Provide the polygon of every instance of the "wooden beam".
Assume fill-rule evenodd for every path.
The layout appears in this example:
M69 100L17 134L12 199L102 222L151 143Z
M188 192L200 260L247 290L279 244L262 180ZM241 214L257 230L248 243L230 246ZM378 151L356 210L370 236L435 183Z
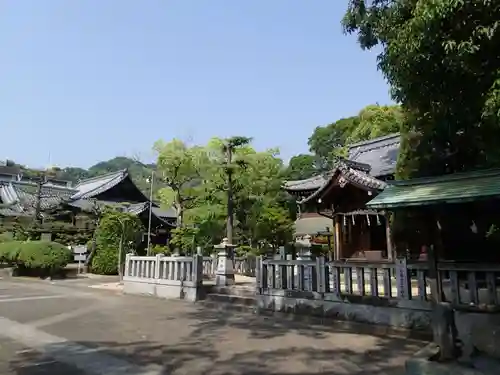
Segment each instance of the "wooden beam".
M341 219L340 215L336 215L334 219L335 225L334 231L335 237L335 241L334 245L335 247L334 260L338 260L341 259L342 251L342 240L341 223Z
M386 238L387 250L388 260L392 261L393 259L393 250L394 252L393 242L390 224L390 214L386 211L384 214L386 230Z

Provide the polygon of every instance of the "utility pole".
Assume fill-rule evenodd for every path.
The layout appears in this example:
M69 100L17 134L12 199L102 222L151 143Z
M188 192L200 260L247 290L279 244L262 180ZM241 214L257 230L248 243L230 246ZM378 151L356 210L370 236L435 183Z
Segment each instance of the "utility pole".
M152 204L153 194L154 174L154 169L151 173L150 183L150 187L149 208L149 212L148 229L147 250L147 255L149 256L151 252L151 231L152 211Z
M227 191L227 221L226 236L229 244L233 244L233 232L234 218L233 197L232 174L233 173L232 166L232 152L233 152L232 148L233 146L229 143L226 148L226 162L227 184L228 182Z
M45 173L43 175L38 178L37 179L36 199L35 204L35 222L40 223L41 223L42 219L41 214L41 208L42 190L43 186L47 181L47 179Z

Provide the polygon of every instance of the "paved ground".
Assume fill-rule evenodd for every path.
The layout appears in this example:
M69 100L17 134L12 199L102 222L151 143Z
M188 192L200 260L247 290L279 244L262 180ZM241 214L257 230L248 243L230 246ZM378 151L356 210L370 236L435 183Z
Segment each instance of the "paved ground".
M425 344L420 342L391 338L383 338L332 328L304 324L241 312L208 310L199 304L160 300L146 297L124 296L116 292L87 287L96 281L82 280L53 282L14 280L0 280L0 375L64 375L68 374L145 375L165 375L276 374L348 374L399 375L404 373L402 365L406 358Z

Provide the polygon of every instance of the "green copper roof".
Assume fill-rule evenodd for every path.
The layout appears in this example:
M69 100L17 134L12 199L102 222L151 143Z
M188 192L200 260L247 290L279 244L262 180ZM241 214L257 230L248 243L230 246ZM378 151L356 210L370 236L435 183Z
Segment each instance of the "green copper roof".
M382 192L372 200L368 202L366 206L373 209L394 208L413 206L420 206L447 203L464 203L483 199L500 198L500 169L496 169L453 174L430 178L425 178L402 181L394 181Z

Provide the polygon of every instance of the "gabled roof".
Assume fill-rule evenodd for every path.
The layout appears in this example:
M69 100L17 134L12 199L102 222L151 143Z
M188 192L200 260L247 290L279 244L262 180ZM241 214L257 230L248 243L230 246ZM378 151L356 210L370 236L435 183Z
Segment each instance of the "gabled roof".
M376 197L366 204L367 207L376 209L385 208L396 208L412 206L423 206L437 204L465 203L480 200L500 198L500 169L496 169L452 174L429 178L421 178L403 181L394 181L381 193Z
M362 189L369 191L376 190L380 191L386 187L386 183L371 176L361 171L355 169L351 167L346 163L339 161L336 165L329 178L324 180L323 184L312 194L297 203L305 203L316 198L320 198L335 181L340 176L348 182Z
M395 171L400 145L400 134L397 133L357 143L349 145L348 156L350 160L370 165L371 169L370 174L373 176L378 177L393 174Z
M130 178L127 170L125 169L116 172L112 172L91 178L80 181L75 187L77 193L73 195L72 199L82 199L92 198L112 188L128 178ZM145 196L143 200L148 200Z

